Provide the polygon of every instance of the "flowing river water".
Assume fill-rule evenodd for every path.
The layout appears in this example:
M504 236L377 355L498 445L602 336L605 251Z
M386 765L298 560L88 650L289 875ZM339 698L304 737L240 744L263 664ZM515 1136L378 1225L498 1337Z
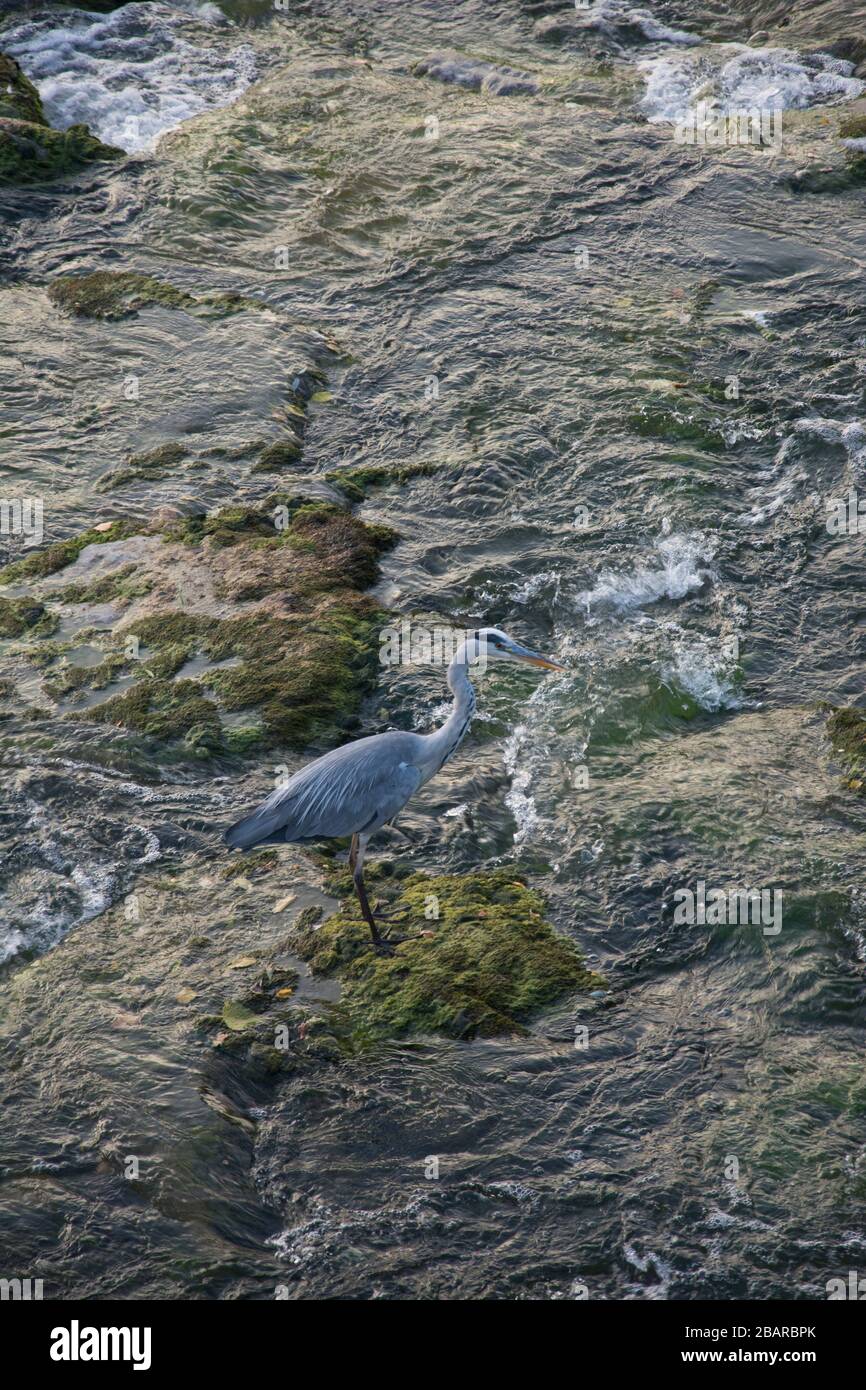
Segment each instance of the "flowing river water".
M552 919L608 981L606 991L547 1011L522 1039L393 1043L239 1100L213 1077L206 1047L178 1022L164 956L182 938L231 932L235 949L286 933L273 906L289 883L300 906L324 900L315 872L290 850L284 880L241 889L220 877L222 829L272 787L274 758L214 766L133 766L89 757L78 722L6 715L2 798L4 1106L0 1110L0 1226L4 1268L42 1276L61 1297L312 1298L824 1298L827 1280L864 1267L866 1175L864 802L844 786L818 704L862 704L866 624L861 537L827 532L827 501L866 485L864 187L821 187L802 172L842 160L839 116L864 107L849 5L574 5L513 0L315 0L285 6L230 0L222 4L130 4L110 13L4 6L0 41L38 85L55 126L81 121L131 155L62 183L2 192L0 310L4 489L44 497L46 543L110 519L270 496L275 480L249 469L248 442L275 435L304 342L334 343L326 390L310 405L299 477L314 488L341 465L425 463L435 471L367 495L357 514L399 531L375 595L399 616L498 627L569 662L568 675L549 680L490 668L469 739L378 849L435 873L514 863L546 894ZM44 292L58 273L137 269L195 293L236 291L268 307L228 318L186 317L157 306L118 322L65 318ZM727 107L783 107L783 147L703 147L674 139L674 124L709 90ZM362 729L429 728L446 706L441 668L388 668L362 713ZM783 892L783 927L677 922L675 893L697 884ZM105 490L99 482L128 456L182 437L196 464ZM145 903L141 922L123 924L132 891Z

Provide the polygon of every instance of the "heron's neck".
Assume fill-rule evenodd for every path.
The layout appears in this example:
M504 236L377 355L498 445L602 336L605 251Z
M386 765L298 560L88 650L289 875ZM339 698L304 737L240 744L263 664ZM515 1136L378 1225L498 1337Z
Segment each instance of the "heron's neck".
M448 668L447 681L454 698L452 712L444 724L427 738L429 757L425 761L429 769L428 776L434 775L454 753L464 737L470 725L476 706L475 692L468 673L468 666L465 653L461 647Z

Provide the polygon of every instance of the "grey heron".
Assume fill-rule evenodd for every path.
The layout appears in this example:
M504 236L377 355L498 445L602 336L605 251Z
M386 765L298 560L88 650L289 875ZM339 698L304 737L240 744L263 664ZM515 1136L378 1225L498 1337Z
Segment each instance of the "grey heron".
M469 673L470 666L488 658L527 663L548 670L566 670L559 663L523 646L497 628L487 627L472 632L458 647L447 671L447 683L454 697L452 711L443 725L431 734L391 731L363 738L330 751L302 769L271 794L257 809L230 827L224 837L229 846L244 849L270 844L352 836L348 862L364 919L370 928L376 950L388 952L392 945L378 932L376 913L371 909L363 878L364 857L370 837L399 813L417 790L439 772L463 740L475 711L476 697Z

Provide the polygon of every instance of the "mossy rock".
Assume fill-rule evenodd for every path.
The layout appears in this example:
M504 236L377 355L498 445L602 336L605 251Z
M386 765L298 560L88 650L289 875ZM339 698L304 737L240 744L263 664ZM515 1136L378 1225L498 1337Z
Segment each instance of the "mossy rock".
M248 310L262 311L268 307L264 302L232 292L192 294L155 277L133 271L98 271L87 274L60 276L51 283L48 293L52 301L62 310L76 316L104 320L116 320L132 316L144 308L163 307L201 315L221 316Z
M47 127L48 123L45 117L41 99L37 89L24 73L15 59L0 51L0 117L23 121Z
M631 414L628 420L630 427L642 437L688 442L703 450L715 453L726 448L724 437L719 430L702 422L692 415L682 415L676 412L658 408L648 408Z
M839 128L839 134L842 139L857 139L866 138L866 113L853 116L849 116L842 121Z
M853 707L835 707L823 704L822 711L828 712L826 727L834 755L847 772L846 787L862 796L866 794L866 712Z
M39 122L0 117L0 182L23 184L37 183L70 174L93 162L116 160L125 157L125 151L102 143L81 123L60 132Z
M88 720L115 724L162 740L183 738L190 753L212 753L225 747L239 753L259 743L304 747L314 740L328 741L351 724L364 694L373 689L378 672L378 634L388 617L366 596L348 591L336 602L329 602L305 615L284 617L258 612L223 620L173 611L160 612L131 625L142 646L155 649L156 656L141 666L142 678L131 688L86 711ZM262 728L247 731L243 741L223 737L219 709L229 712L258 711ZM199 652L217 663L234 657L236 665L207 673L199 681L170 679L182 663ZM87 668L94 675L103 667Z
M227 507L212 515L179 518L154 536L139 562L87 583L59 590L61 601L86 603L146 594L161 562L153 547L172 540L198 552L178 566L208 574L216 592L240 611L219 617L173 607L133 612L108 639L98 633L92 639L104 652L102 661L84 667L67 661L67 648L50 646L30 658L45 669L45 691L57 700L85 689L101 690L121 678L135 683L71 717L120 727L158 742L179 744L182 756L199 758L222 752L243 756L262 746L306 747L312 742L329 744L356 725L361 699L374 689L379 676L379 634L389 615L361 591L378 580L380 555L397 537L388 527L368 526L339 506L281 494L258 506ZM103 531L89 531L30 556L0 573L0 581L49 574L72 562L86 544L141 533L143 524L120 520ZM213 665L192 678L175 679L185 661L200 656ZM242 726L223 725L224 716L247 715ZM16 630L21 619L14 599L8 612ZM274 525L278 505L281 530Z
M433 1033L461 1039L521 1034L533 1013L573 992L598 988L604 982L587 969L577 948L548 924L541 896L516 877L514 869L504 868L490 872L432 877L419 873L400 881L389 905L401 921L395 931L431 931L401 943L389 957L375 953L368 928L352 900L322 925L306 924L297 929L296 950L316 974L339 977L343 993L334 1009L337 1031L344 1030L357 1041ZM436 901L439 917L433 921L426 915Z
M279 472L300 462L302 455L302 440L298 433L293 432L263 448L252 470L253 473L260 473Z
M429 476L438 471L438 465L421 463L398 466L387 466L367 465L330 472L325 475L326 481L341 491L348 501L356 503L364 500L372 489L393 485L404 485L411 480L418 477Z
M10 599L0 597L0 638L16 638L28 631L46 633L52 629L55 623L43 604L25 597Z
M68 585L56 595L60 601L69 604L94 604L141 597L151 591L151 581L137 577L135 565L128 565L119 570L88 583L79 583Z
M188 451L185 446L176 441L171 441L147 451L129 456L121 467L113 470L101 478L97 485L98 490L103 491L121 486L128 482L160 480L170 474L188 457Z
M103 530L92 528L79 534L36 551L0 569L0 585L19 582L23 579L44 577L70 565L87 545L107 543L128 537L140 531L140 526L134 522L114 521Z

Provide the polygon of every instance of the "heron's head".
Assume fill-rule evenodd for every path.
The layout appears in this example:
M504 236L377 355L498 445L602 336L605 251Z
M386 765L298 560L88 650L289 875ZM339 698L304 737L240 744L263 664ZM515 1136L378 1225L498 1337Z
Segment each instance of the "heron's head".
M502 630L491 627L485 627L477 630L471 634L467 644L471 661L483 661L494 659L525 663L547 670L562 671L568 669L556 661L518 643Z

